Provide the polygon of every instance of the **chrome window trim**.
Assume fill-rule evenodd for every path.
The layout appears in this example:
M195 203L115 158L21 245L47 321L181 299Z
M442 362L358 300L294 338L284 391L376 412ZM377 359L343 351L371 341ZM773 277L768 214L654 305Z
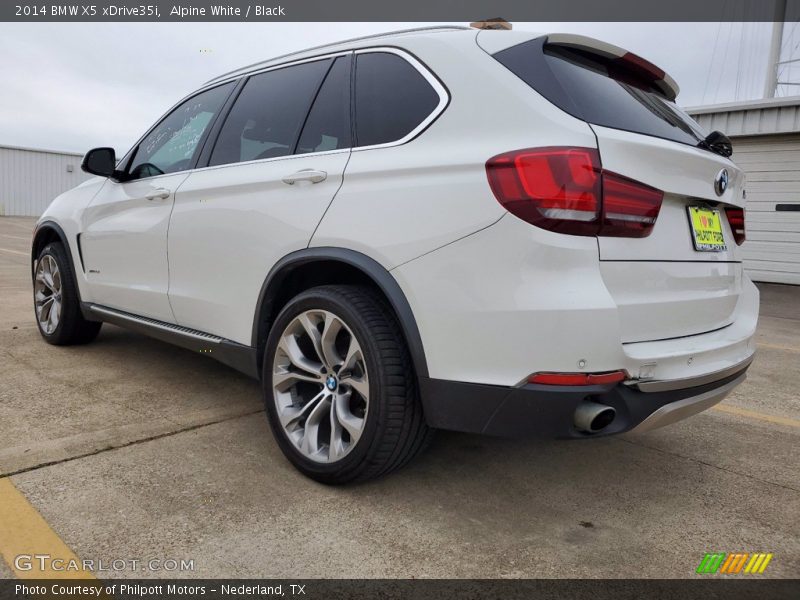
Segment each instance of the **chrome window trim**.
M202 91L208 87L215 87L220 84L240 79L253 77L264 73L280 69L317 61L336 58L353 54L354 51L351 49L332 52L286 62L267 66L222 80L218 81L214 80L214 82L205 86L197 91Z
M438 78L422 63L410 53L397 47L381 46L354 50L356 57L361 54L378 53L388 53L397 55L405 60L423 76L439 97L439 102L430 114L405 136L397 140L380 144L352 147L353 152L399 146L412 140L436 120L444 111L450 101L450 96L448 91ZM355 94L352 101L355 102ZM357 70L357 59L356 61L356 72Z
M430 32L471 31L472 27L453 25L437 25L433 26L424 26L361 36L329 43L292 52L254 63L222 74L208 81L204 85L214 84L221 81L248 75L255 70L269 65L269 63L318 50L384 38L390 39L411 34ZM351 47L348 52L354 51Z
M247 161L243 161L218 165L210 165L194 169L189 173L203 172L209 170L221 169L240 166L275 162L301 158L330 155L342 153L349 153L354 149L349 147L340 149L298 154L292 154L276 157L261 159L254 159Z

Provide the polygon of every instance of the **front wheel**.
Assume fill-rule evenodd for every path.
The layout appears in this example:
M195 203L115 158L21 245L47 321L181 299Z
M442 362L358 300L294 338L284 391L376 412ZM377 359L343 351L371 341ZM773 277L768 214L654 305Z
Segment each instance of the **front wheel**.
M80 303L77 285L74 280L66 252L61 244L56 242L49 244L42 249L36 261L34 272L34 308L38 327L41 335L49 344L60 345L82 344L92 341L99 333L102 323L84 319L80 309Z
M374 478L403 466L425 446L431 432L425 422L408 351L394 316L381 297L365 286L319 286L302 293L289 302L278 315L267 341L263 367L263 384L267 415L279 446L290 461L304 474L322 483L338 484Z

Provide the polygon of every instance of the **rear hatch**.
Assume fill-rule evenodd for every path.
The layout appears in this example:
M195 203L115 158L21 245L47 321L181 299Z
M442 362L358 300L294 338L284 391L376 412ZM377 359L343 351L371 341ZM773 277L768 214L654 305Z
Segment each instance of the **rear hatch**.
M645 184L664 192L661 207L650 235L641 238L597 236L603 279L620 311L623 342L649 341L700 334L730 325L742 285L742 270L739 250L725 208L743 207L743 174L729 159L704 148L705 132L673 103L678 88L663 71L624 50L581 36L553 35L513 46L493 56L557 106L590 124L596 136L602 169ZM727 188L719 195L715 183L724 169L727 174ZM696 221L695 234L691 222L690 206ZM722 239L712 230L721 229Z

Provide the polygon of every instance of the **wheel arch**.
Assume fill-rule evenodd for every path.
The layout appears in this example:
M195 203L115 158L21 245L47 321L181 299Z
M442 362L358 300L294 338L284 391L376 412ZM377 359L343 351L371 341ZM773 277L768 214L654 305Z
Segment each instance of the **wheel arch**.
M65 249L69 263L73 278L77 282L74 260L72 254L72 248L64 231L60 225L54 221L46 220L37 224L32 237L31 256L31 275L33 279L35 263L41 250L48 244L57 241L61 243Z
M375 260L359 252L345 248L321 247L302 249L286 255L273 266L262 285L255 313L252 332L252 346L256 349L259 369L263 361L264 346L272 323L281 309L291 297L304 290L319 285L335 283L357 283L370 285L380 292L394 312L409 350L417 378L426 378L429 372L419 329L409 303L402 289L390 272Z

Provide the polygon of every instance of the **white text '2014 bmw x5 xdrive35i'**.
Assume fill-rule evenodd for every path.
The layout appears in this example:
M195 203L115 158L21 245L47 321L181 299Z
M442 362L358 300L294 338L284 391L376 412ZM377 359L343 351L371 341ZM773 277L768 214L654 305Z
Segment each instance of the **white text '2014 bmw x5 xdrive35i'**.
M89 342L106 321L202 352L262 381L268 419L282 451L302 473L329 484L374 478L404 465L423 448L436 428L505 436L593 437L661 426L710 407L742 382L753 356L759 292L743 273L739 245L744 241L743 174L730 160L731 142L717 131L707 136L674 102L678 87L664 72L638 56L588 37L439 27L364 38L286 56L221 76L177 104L119 161L109 147L89 151L82 168L99 176L57 198L37 223L32 250L35 313L43 338L54 345Z

